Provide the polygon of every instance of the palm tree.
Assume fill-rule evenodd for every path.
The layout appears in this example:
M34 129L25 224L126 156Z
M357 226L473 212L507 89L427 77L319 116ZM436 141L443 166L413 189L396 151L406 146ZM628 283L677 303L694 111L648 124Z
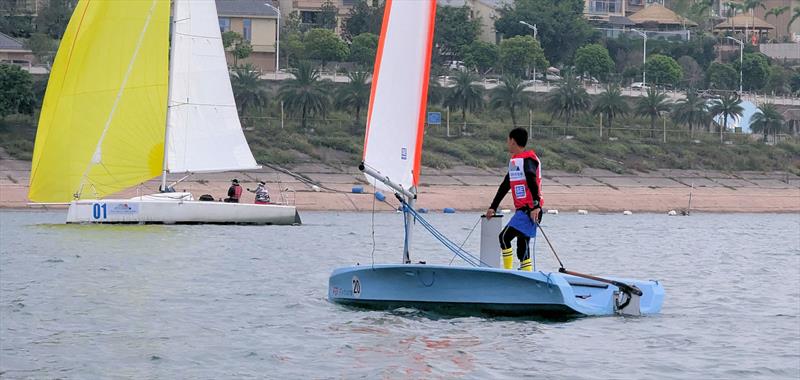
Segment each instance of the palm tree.
M232 88L235 100L238 107L240 117L245 115L247 109L253 106L258 107L263 106L267 100L267 92L263 85L264 81L260 77L260 72L256 70L252 64L235 66L232 73L230 75Z
M671 105L665 93L661 92L654 88L652 88L647 90L647 96L641 98L637 101L636 108L636 115L650 117L651 137L654 136L655 130L655 122L662 112L669 112Z
M625 116L630 110L630 108L622 96L620 87L615 84L607 87L606 91L600 94L595 98L592 110L592 114L597 115L599 114L605 120L607 128L610 130L612 126L613 118L617 116Z
M590 98L587 92L574 76L570 73L566 73L563 79L559 83L547 96L546 104L551 113L551 117L557 115L565 118L566 124L570 125L571 119L578 114L584 112L590 108Z
M506 75L501 80L501 84L492 91L490 104L493 109L497 109L502 107L508 109L510 113L513 125L516 126L516 115L515 111L518 107L522 107L530 104L531 97L528 93L524 92L525 86L522 80L518 77L511 75Z
M788 24L787 25L787 34L789 34L791 26L792 26L795 21L799 18L800 18L800 6L796 6L798 7L795 7L790 20Z
M349 82L340 87L337 93L336 106L342 109L355 111L356 124L360 124L360 118L361 110L367 106L370 98L370 76L369 72L363 71L354 71L347 74Z
M466 130L466 111L473 112L478 109L482 108L483 102L483 87L473 83L478 79L475 75L468 71L460 71L454 78L455 84L450 90L448 95L445 101L445 105L454 109L460 109L462 113L462 118L463 122L462 133Z
M754 15L754 9L759 7L766 10L766 6L763 4L764 0L743 0L741 7L744 11L750 11L751 15L751 26L755 25L754 20L755 16Z
M710 107L710 112L713 116L722 115L723 117L723 123L719 126L720 134L720 141L724 142L724 131L727 126L728 119L732 117L741 117L743 112L743 108L741 105L741 100L737 94L727 94L717 101Z
M673 120L680 123L687 124L690 132L690 137L693 137L694 126L698 126L702 125L708 114L708 108L705 100L694 91L687 91L686 97L677 101L673 109L672 116Z
M330 100L328 96L328 92L320 78L319 71L308 62L301 62L296 69L290 70L295 77L284 81L279 91L279 97L291 114L301 114L301 124L304 131L307 127L307 117L316 115L325 116L330 105Z
M764 142L767 142L767 137L771 131L773 135L775 135L782 130L784 118L773 104L766 103L758 108L760 112L756 113L751 119L750 124L751 129L755 132L761 133L763 134Z

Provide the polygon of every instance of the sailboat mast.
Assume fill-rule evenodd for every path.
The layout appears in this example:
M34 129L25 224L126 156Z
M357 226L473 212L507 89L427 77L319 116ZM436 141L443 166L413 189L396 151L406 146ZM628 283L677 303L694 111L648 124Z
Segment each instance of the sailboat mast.
M176 8L180 0L173 0L171 9L170 36L170 52L169 57L168 80L167 112L165 122L165 131L163 153L162 178L161 191L166 193L167 189L168 155L169 129L169 123L172 106L170 103L172 101L173 81L173 71L175 60L175 45L177 29L176 26L177 21L176 19L177 15Z
M403 256L403 264L411 264L410 255L410 248L412 240L413 232L413 226L414 218L410 212L406 212L404 221L405 225L405 234ZM409 207L413 209L415 206L416 197L408 197L406 201ZM416 188L412 188L411 192L416 195Z

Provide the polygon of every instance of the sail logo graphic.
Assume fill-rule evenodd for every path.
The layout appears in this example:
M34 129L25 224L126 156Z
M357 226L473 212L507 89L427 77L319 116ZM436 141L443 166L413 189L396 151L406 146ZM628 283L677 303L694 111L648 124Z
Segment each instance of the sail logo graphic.
M401 150L401 160L407 160L407 156L408 156L407 152L407 148L406 147L402 147Z
M139 203L109 203L108 208L109 214L137 214L139 211Z

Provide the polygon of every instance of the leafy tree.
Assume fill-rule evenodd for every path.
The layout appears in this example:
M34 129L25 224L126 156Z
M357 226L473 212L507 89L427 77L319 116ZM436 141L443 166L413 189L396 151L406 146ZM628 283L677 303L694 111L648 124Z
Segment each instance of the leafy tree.
M27 48L31 50L39 62L48 64L52 63L54 57L57 49L57 43L47 35L42 33L33 33L25 44Z
M752 91L763 89L769 74L769 64L766 56L760 53L746 53L743 57L742 70L743 86L745 90ZM738 62L735 64L738 66Z
M234 59L234 66L238 66L238 60L247 58L252 52L252 47L249 41L243 38L241 34L233 31L228 31L222 34L222 38L223 46L226 50L230 51Z
M724 131L728 124L728 119L734 117L741 117L744 110L741 104L741 100L739 96L735 94L727 94L715 101L710 108L710 114L714 117L718 115L723 115L723 123L719 125L720 137L721 143L724 139Z
M484 74L493 68L497 66L499 55L498 46L494 44L476 40L466 47L464 49L464 63L468 68L475 69L480 73Z
M61 39L69 21L74 5L72 1L66 0L51 0L46 6L39 11L36 20L36 31L47 34L53 38L57 39Z
M252 107L260 107L266 104L267 100L267 92L264 86L264 80L260 78L260 73L251 63L239 66L235 66L231 74L231 83L235 99L240 116L245 116L248 109Z
M699 88L704 80L704 71L694 58L687 56L682 56L677 61L681 68L684 75L683 80L684 85L688 88Z
M713 89L732 90L738 87L738 80L739 76L737 71L732 65L714 62L711 65L706 72L706 83L707 87Z
M377 35L371 33L365 32L354 37L350 46L350 60L352 61L371 68L374 63L379 39Z
M370 98L370 74L366 71L356 71L348 73L349 82L339 87L336 100L336 105L341 109L355 111L356 125L360 124L360 120L361 110L367 106Z
M795 7L789 22L787 25L787 34L789 34L791 26L793 25L796 20L800 18L800 7Z
M7 14L0 13L3 17L0 17L0 32L13 37L19 37L28 38L33 31L33 17L29 15Z
M620 87L614 84L607 87L606 91L596 96L592 110L592 114L601 116L607 128L611 129L613 120L616 116L625 116L630 110L630 108L622 95Z
M326 115L330 105L330 101L328 93L320 79L319 71L314 68L309 62L304 61L299 63L296 69L292 70L294 78L283 81L278 94L284 105L292 115L301 115L301 127L307 131L307 118L311 116L322 116Z
M591 107L590 98L584 87L580 83L571 73L566 73L564 77L554 89L547 95L546 102L546 107L550 110L551 116L556 116L563 117L569 126L572 118L576 115L586 111Z
M636 113L637 115L650 118L650 122L651 136L653 136L655 131L655 122L662 112L670 112L671 105L666 94L654 88L650 88L647 92L646 96L639 98L636 104Z
M499 17L495 22L495 29L506 38L521 35L531 35L531 30L519 21L524 21L531 24L536 24L538 29L538 37L544 50L545 55L550 62L562 63L567 62L572 58L577 48L584 45L595 33L583 15L585 4L583 0L515 0L499 10Z
M287 66L294 66L299 62L307 59L305 47L302 38L302 34L299 32L290 32L281 34L281 44L280 42L281 57L285 59L288 64Z
M340 61L345 59L349 54L349 50L347 44L337 35L331 30L319 28L314 28L307 32L304 39L304 48L309 58L321 60L323 67L327 61Z
M477 37L480 31L480 21L476 18L470 18L470 9L466 6L461 7L437 6L434 36L434 45L437 50L439 55L455 59L461 58L461 52L463 48L471 44Z
M13 114L33 114L34 97L32 79L31 75L27 72L15 65L4 64L0 64L0 118Z
M797 71L792 74L790 79L789 80L789 84L791 93L796 95L800 95L800 72Z
M545 69L549 64L542 50L537 41L530 36L516 36L502 41L499 47L499 57L500 63L505 72L519 76L524 76L531 68L535 67L541 70Z
M490 105L493 109L504 108L508 109L514 126L517 124L515 111L520 107L527 106L532 101L529 93L524 92L525 86L520 78L512 75L506 75L501 79L501 83L492 91L491 96Z
M334 3L330 0L327 0L321 5L319 13L317 14L316 25L321 28L334 30L337 26L338 9Z
M676 122L686 124L690 132L690 136L693 136L694 126L702 125L707 118L708 112L708 108L705 100L694 91L688 91L685 97L677 101L672 112L672 119Z
M381 26L384 10L384 6L382 2L376 6L372 6L365 0L357 0L350 10L348 17L343 21L342 30L342 34L345 39L350 40L363 33L371 33L375 35L379 35L381 30Z
M450 90L444 101L446 106L456 110L461 110L464 125L462 134L466 128L466 111L473 112L483 107L483 87L472 82L479 80L473 73L466 71L460 71L454 76L455 84Z
M611 58L607 49L601 45L597 44L590 44L578 48L575 55L575 69L582 75L587 74L601 80L606 80L611 72L614 68L614 62Z
M785 70L779 66L771 66L770 69L769 75L767 79L766 84L764 89L768 92L780 95L784 94L791 93L791 90L789 82L789 73Z
M750 128L755 132L763 134L764 142L767 142L767 137L771 132L774 136L783 129L784 118L774 105L769 103L765 103L758 108L758 112L751 118L750 124Z
M645 65L645 69L648 75L648 79L653 83L662 85L665 84L676 84L683 78L683 72L680 65L672 58L661 54L656 54L650 57L649 56Z
M776 19L781 15L787 11L789 11L791 7L788 4L787 6L779 7L774 7L770 9L765 12L765 20L767 20L770 15L773 15Z

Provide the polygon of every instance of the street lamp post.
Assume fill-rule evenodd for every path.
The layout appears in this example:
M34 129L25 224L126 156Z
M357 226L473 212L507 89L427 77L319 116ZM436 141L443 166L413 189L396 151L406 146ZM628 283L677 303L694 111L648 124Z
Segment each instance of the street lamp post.
M275 72L275 79L277 79L279 68L279 51L280 45L279 47L280 41L280 25L281 13L279 9L271 4L265 2L265 5L269 7L276 12L278 16L276 26L276 49Z
M535 24L532 25L524 21L519 21L521 25L522 24L529 28L529 29L533 30L533 37L535 41L537 39L538 31L537 25ZM533 91L535 94L536 88L535 90L536 72L536 62L534 62L533 67Z
M743 80L743 54L744 42L733 37L727 36L726 35L726 39L728 39L732 40L736 42L740 45L740 71L739 96L741 96L743 91L743 84L742 86Z
M648 38L646 33L638 30L636 29L632 29L630 30L638 34L643 37L643 75L642 87L643 89L646 85L646 48L647 40Z

